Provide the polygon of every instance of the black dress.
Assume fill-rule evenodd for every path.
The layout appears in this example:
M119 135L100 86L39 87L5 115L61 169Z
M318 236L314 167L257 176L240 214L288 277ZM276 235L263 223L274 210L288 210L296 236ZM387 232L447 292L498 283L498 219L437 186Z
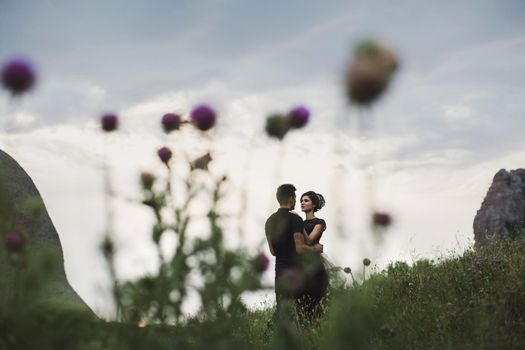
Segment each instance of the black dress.
M320 236L311 244L319 244L323 233L326 228L326 224L324 220L319 218L315 218L310 220L305 220L303 221L303 225L305 230L308 235L311 234L311 233L317 224L321 224L323 226L323 230Z
M304 255L302 267L305 278L305 286L303 295L300 304L307 317L318 316L322 309L321 304L322 299L326 296L326 292L329 284L328 274L323 262L323 258L320 253L310 252ZM323 231L319 237L312 244L320 244L320 240L326 226L325 221L319 218L315 218L310 220L305 220L303 223L305 231L307 234L311 233L316 225L319 224L323 225Z

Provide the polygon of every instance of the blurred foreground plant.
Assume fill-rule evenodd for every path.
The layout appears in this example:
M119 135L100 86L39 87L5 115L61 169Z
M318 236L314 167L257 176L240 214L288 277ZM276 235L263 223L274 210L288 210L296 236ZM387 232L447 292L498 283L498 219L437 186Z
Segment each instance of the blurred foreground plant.
M227 320L196 317L170 327L149 323L145 327L115 322L105 322L74 310L66 310L56 303L47 308L30 309L27 303L8 308L8 313L0 313L0 349L162 349L302 349L522 349L525 345L525 313L522 306L525 299L525 241L523 236L515 240L505 239L476 250L469 249L460 256L451 256L437 261L419 260L410 265L404 262L395 262L380 273L372 273L363 285L335 290L324 317L317 323L300 325L294 320L293 307L269 330L266 324L272 313L270 306L262 310L239 313ZM23 271L24 300L31 301L36 281L46 279L46 259L42 259L38 269Z
M384 233L392 221L391 215L385 212L377 210L376 204L374 158L375 156L373 151L374 143L370 142L374 128L374 120L371 108L384 94L391 84L400 65L398 54L387 45L375 40L363 40L354 47L351 60L347 67L344 80L347 99L351 106L356 107L358 112L357 125L357 131L360 142L360 156L363 163L361 167L365 168L367 185L365 198L368 214L371 219L371 230L377 245L381 244ZM344 149L340 149L339 156L344 157ZM338 205L343 206L342 200L335 196L339 201ZM339 222L336 227L343 227Z
M261 288L260 276L268 267L267 257L258 256L253 258L243 251L234 251L225 247L222 217L219 207L225 192L224 187L227 182L226 176L215 176L207 166L214 160L209 152L191 161L182 149L178 149L176 154L167 146L162 146L156 154L166 170L164 175L143 172L140 177L142 192L141 202L151 210L156 219L150 236L156 247L159 264L157 274L122 283L113 274L115 303L118 307L118 318L123 321L138 324L165 323L174 324L185 319L182 308L192 292L196 292L200 296L201 308L198 315L203 319L212 320L220 317L234 315L246 309L240 298L243 292ZM216 112L208 106L202 105L194 109L190 116L191 122L183 121L181 117L172 113L165 114L161 120L162 129L168 134L174 131L184 132L183 126L193 126L201 132L208 132L216 123ZM188 228L193 220L199 219L190 209L195 202L210 203L206 216L210 231L198 237L188 235ZM170 257L165 256L161 244L163 236L168 233L176 235L175 253ZM108 234L102 248L109 264L113 266L115 248ZM175 162L179 162L176 173L173 166ZM102 126L105 131L112 128L106 128L103 121Z
M131 281L120 281L115 270L115 257L118 252L113 236L111 221L112 193L109 165L104 161L104 169L108 225L102 249L108 264L113 282L113 294L117 308L117 320L125 323L126 331L119 333L117 327L109 343L102 341L103 327L86 327L86 333L98 333L91 338L96 341L87 348L123 348L122 343L138 345L140 338L138 329L147 326L149 333L154 329L168 329L165 324L176 325L169 329L179 336L173 340L166 331L162 346L151 340L147 348L173 348L177 345L201 347L230 348L246 343L250 336L242 322L248 313L241 300L243 292L261 289L260 276L268 268L268 260L263 254L252 258L245 252L228 249L224 243L223 215L219 206L225 194L226 177L214 174L209 165L214 161L211 149L198 157L188 157L188 150L171 148L167 145L159 149L157 154L164 167L164 174L145 172L140 175L142 190L141 203L150 209L156 219L151 231L151 238L156 247L159 265L156 273ZM325 319L309 328L298 327L291 318L278 319L269 342L265 335L268 329L258 329L260 347L286 348L323 347L330 348L351 345L362 347L377 327L378 321L375 304L371 302L363 285L350 289L342 287L335 291ZM350 68L347 79L347 91L352 102L362 106L369 106L386 88L398 63L387 49L369 44L360 46L356 52L356 61ZM190 126L209 137L217 121L217 113L207 105L196 106L185 121L181 114L167 113L162 117L161 126L167 134L174 132L182 133ZM305 107L299 106L284 114L270 115L266 121L265 130L269 136L282 141L290 130L302 128L309 122L310 112ZM198 203L209 203L205 216L209 229L197 237L189 234L190 223L202 219L191 209ZM196 318L188 318L183 313L183 307L193 293L199 295L201 308ZM29 90L32 85L31 76L26 69L20 80L5 86L14 94ZM107 133L116 131L120 123L116 114L106 114L101 119L101 127ZM174 254L167 257L162 248L163 237L169 234L175 235ZM280 142L280 151L276 168L276 183L279 177L280 165L283 156L283 142ZM288 287L297 288L297 279L290 274ZM10 238L11 250L17 247L15 240ZM11 338L7 339L2 344L11 344ZM349 331L348 314L352 316ZM15 312L8 316L18 317ZM22 325L31 323L23 320ZM29 292L34 289L23 288Z

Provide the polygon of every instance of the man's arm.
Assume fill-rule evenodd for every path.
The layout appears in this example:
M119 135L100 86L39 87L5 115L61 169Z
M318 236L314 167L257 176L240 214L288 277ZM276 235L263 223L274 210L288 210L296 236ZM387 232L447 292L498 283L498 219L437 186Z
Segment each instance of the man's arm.
M269 218L265 223L265 232L269 248L270 252L273 256L275 256L275 252L272 245L270 238L270 233L269 235L271 228L270 230L269 223Z
M294 236L295 249L298 254L302 254L303 252L308 251L323 252L323 245L319 244L317 244L313 246L308 246L305 242L305 238L303 234L304 233L296 232L295 231Z

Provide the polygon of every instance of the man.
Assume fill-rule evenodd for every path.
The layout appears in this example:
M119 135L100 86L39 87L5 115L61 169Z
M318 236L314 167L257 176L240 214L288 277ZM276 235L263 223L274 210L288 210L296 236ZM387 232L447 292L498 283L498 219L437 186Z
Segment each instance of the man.
M277 188L276 197L280 207L277 211L268 218L265 225L265 231L271 254L276 257L275 268L275 278L276 310L274 317L279 315L283 303L288 302L297 302L297 299L301 296L303 280L299 270L299 255L306 251L313 251L322 252L323 247L320 243L312 247L306 245L303 230L303 220L295 213L291 211L295 208L296 200L295 187L291 184L283 184Z

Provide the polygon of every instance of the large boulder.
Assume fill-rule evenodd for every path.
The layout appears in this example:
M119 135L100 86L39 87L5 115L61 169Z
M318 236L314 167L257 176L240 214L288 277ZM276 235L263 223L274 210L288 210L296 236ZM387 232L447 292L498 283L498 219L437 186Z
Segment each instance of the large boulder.
M484 200L474 219L473 227L476 246L485 245L495 238L504 237L513 237L525 229L525 169L520 169L508 171L501 169L494 177L492 183Z
M39 192L30 177L14 159L0 149L0 236L1 240L0 249L0 312L10 309L17 300L27 302L84 310L91 313L89 308L68 283L63 265L63 253L59 237L49 216ZM20 233L24 239L24 245L22 251L8 250L4 242L6 235L11 232Z

